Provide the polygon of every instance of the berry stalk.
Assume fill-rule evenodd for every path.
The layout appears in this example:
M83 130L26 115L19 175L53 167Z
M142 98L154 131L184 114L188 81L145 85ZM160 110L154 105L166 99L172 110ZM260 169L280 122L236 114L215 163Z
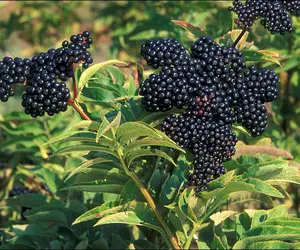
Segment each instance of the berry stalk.
M81 117L85 120L91 121L92 120L88 117L87 113L86 115L85 113L76 102L76 101L73 100L75 99L70 99L69 98L68 103L76 112L78 112Z
M236 47L236 46L242 38L246 32L247 30L248 29L244 28L238 37L234 42L232 46L232 47Z

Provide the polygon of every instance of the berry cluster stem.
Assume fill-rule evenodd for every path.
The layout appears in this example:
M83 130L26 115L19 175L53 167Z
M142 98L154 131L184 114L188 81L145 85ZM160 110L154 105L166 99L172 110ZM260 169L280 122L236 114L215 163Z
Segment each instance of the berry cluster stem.
M179 246L176 238L172 233L158 210L156 205L152 197L147 189L142 183L138 177L134 172L128 170L128 169L123 159L122 154L120 150L118 150L118 155L124 170L128 176L132 178L132 179L135 183L151 208L153 211L158 221L161 225L169 240L168 245L170 244L171 245L173 249L181 249L181 247Z
M81 117L85 120L91 121L91 120L88 116L81 108L74 99L69 99L68 103L75 111L79 113Z
M238 37L234 42L232 46L232 47L236 47L236 46L242 38L246 32L247 30L248 29L244 28Z

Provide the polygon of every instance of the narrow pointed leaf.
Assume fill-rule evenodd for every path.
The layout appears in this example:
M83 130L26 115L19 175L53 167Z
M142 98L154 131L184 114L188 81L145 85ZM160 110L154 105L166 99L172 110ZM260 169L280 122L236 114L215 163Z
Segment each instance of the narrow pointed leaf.
M101 124L97 132L96 141L98 143L100 138L109 130L113 127L118 127L121 121L121 112L118 112L118 113L114 120L110 123L105 119Z
M106 153L116 157L117 159L118 157L118 155L112 150L108 148L96 145L87 145L79 144L81 145L76 145L63 148L58 151L51 156L52 157L56 155L60 155L70 153L79 152L83 151L84 152L88 151L93 151Z
M251 245L255 243L267 241L278 240L287 241L291 240L292 241L299 241L300 239L300 234L287 234L283 235L266 235L250 237L244 239L239 241L234 245L232 249L246 249Z
M86 212L77 218L73 223L73 225L94 219L96 219L100 218L104 215L103 211L109 210L113 208L118 206L120 203L119 199L114 201L112 201L106 202L100 206L94 208Z
M298 249L295 244L291 243L288 243L283 241L269 240L271 241L266 241L254 243L249 245L247 249L251 249L255 250L260 249Z
M65 181L66 181L73 176L78 173L83 172L88 168L96 164L103 163L112 162L112 160L110 160L103 158L94 158L96 159L88 160L82 163L74 169L73 169L69 175L66 179Z
M256 191L264 194L267 195L279 198L283 198L285 197L282 193L272 186L258 179L253 178L249 178L249 180L247 180L247 183L253 184L255 187Z
M69 128L70 130L75 129L80 129L78 128L86 129L90 131L97 131L98 129L101 124L101 123L94 121L89 121L83 120L85 121L81 121L73 125Z
M126 63L121 61L115 60L111 60L96 64L85 70L80 77L77 88L78 88L78 98L79 98L83 88L86 86L90 78L101 69L106 67L110 65L116 64L120 64L127 65Z
M56 143L60 142L64 142L68 140L65 139L69 139L72 140L72 137L78 138L82 138L82 141L85 141L86 138L88 141L95 142L96 134L96 133L88 131L74 131L72 132L65 133L49 140L48 142L43 145L44 146L45 146Z
M158 226L156 221L151 213L143 212L139 212L137 213L133 211L130 211L126 212L121 212L114 214L106 216L98 221L94 226L97 226L109 224L125 224L130 225L143 226L154 230L160 233L164 239L168 242L169 242L168 238L163 229L159 226Z
M75 224L94 219L97 219L102 218L109 215L112 215L119 212L128 211L144 212L151 213L151 209L147 203L143 202L131 201L127 203L123 204L120 204L120 200L116 201L107 202L102 205L92 209L77 218L73 224Z
M123 185L117 184L111 184L112 181L109 182L111 183L106 183L102 181L99 181L99 183L94 183L96 182L91 183L74 185L72 186L66 187L60 190L71 190L89 192L94 192L98 193L99 192L108 193L112 193L119 194L123 187Z
M169 161L175 166L176 166L176 164L170 156L164 152L160 150L154 149L141 149L137 150L128 155L127 159L128 165L129 166L130 166L132 162L136 159L140 157L148 156L161 157Z
M127 146L126 146L124 150L124 154L126 155L132 151L139 148L147 146L156 146L167 147L172 148L178 150L182 152L186 152L183 149L176 144L175 143L157 139L153 139L147 138L145 139L138 140L136 141L131 143Z
M123 124L122 124L117 130L116 134L118 139L120 140L121 144L127 143L129 141L139 137L149 137L161 139L161 136L152 128L146 124L145 124L141 122L128 122Z

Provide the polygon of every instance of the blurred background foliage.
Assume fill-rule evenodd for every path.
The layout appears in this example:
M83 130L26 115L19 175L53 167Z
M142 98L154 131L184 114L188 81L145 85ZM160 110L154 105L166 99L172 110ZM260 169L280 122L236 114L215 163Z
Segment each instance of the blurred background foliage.
M96 63L110 59L137 62L143 65L145 70L145 76L154 71L146 65L139 54L139 49L144 40L166 37L175 38L188 47L191 43L185 30L175 25L170 20L182 20L201 28L207 35L219 39L231 30L236 28L233 21L234 17L227 9L231 2L225 1L78 1L1 1L0 6L0 57L7 56L31 57L35 54L47 50L52 47L58 47L63 40L71 35L87 29L91 31L94 42L91 52ZM46 148L40 147L46 142L64 132L69 127L81 119L70 110L53 118L45 117L34 120L22 113L20 101L23 88L18 88L16 92L16 98L11 98L6 104L0 103L0 188L8 185L10 188L15 180L5 178L17 170L19 182L23 184L36 182L48 185L52 193L56 192L57 185L52 185L47 178L52 175L57 175L58 183L62 182L63 167L70 168L78 164L78 159L55 157L47 160L50 153L56 151L61 145L51 145ZM263 136L254 139L241 135L242 140L247 144L255 144L264 137L271 138L273 146L286 150L294 156L294 165L300 166L300 60L300 18L293 17L295 32L284 36L278 35L271 35L263 29L262 25L256 25L251 31L248 38L248 42L254 42L253 50L269 50L277 53L282 57L278 59L282 66L263 61L253 62L259 66L268 67L280 75L280 98L268 106L269 126ZM289 192L294 204L288 204L292 211L299 216L300 203L299 198L299 192L296 187L290 186ZM28 169L38 177L33 181L28 178ZM4 193L0 192L0 196L7 196L7 189ZM3 173L2 168L10 170ZM101 197L101 203L106 197Z

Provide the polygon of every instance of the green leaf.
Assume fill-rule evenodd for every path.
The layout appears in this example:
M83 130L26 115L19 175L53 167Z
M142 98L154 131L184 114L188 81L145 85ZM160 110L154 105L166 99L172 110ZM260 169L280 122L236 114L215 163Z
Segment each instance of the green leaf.
M112 181L109 182L111 183L105 183L105 181L97 181L91 183L81 184L69 186L61 189L61 191L66 190L72 190L88 192L97 192L110 193L114 193L119 194L123 187L123 185L117 184L111 184Z
M191 40L195 40L205 35L205 32L199 27L193 25L187 22L178 20L171 20L171 22L187 31L188 33L188 38Z
M46 197L40 194L24 194L26 195L22 195L7 199L6 202L7 206L16 206L33 208L34 207L39 207L44 205L47 204L46 199Z
M80 145L69 146L59 150L50 157L52 157L56 155L60 155L69 153L80 152L84 152L89 151L87 152L93 151L106 153L116 157L117 159L118 157L118 155L112 150L108 148L96 145L88 145L78 144Z
M209 197L215 197L216 201L221 201L223 200L230 195L236 192L245 191L251 192L255 192L255 188L254 185L243 182L235 181L230 181L225 187L221 189L216 189L210 192L207 192L202 194L206 199Z
M233 215L237 213L238 212L230 210L226 210L224 211L218 212L210 216L210 219L214 221L214 225L217 226L227 219L228 218Z
M151 218L153 216L152 211L148 204L144 202L131 201L127 203L123 204L120 204L120 201L110 201L112 202L107 202L102 205L92 209L85 213L79 217L74 221L73 225L76 224L87 221L95 219L103 218L110 215L113 215L120 212L126 212L133 211L137 213L145 213L150 214Z
M101 164L97 164L97 166L92 168L87 169L88 173L85 173L77 175L75 179L72 180L72 184L70 185L74 184L85 183L99 180L103 180L101 181L107 180L111 181L116 184L123 184L123 183L128 181L128 176L122 174L120 169L116 168L113 167L106 164L105 165Z
M295 234L299 234L300 236L300 229L298 228L291 227L284 225L273 225L275 224L269 225L265 225L265 223L261 223L263 224L260 226L255 227L244 233L241 238L242 239L249 237L267 235L278 235Z
M213 249L225 249L223 250L227 249L219 237L214 233L213 241L211 247Z
M262 175L259 173L265 174L266 172L266 167L270 169L268 169L271 173L273 168L274 170L274 171L278 172L278 170L282 169L288 166L288 161L279 160L275 160L273 161L269 161L256 164L248 168L246 172L244 173L242 177L245 178L254 177L256 178ZM261 170L262 169L264 170Z
M156 149L139 149L134 151L127 156L128 168L134 160L140 157L148 156L161 157L169 161L175 166L176 166L176 164L170 156L164 152L160 150Z
M119 207L117 206L121 203L120 202L119 200L116 200L112 201L106 202L100 206L94 208L86 212L80 216L74 221L72 225L84 222L95 219L98 219L108 213L106 212L105 214L104 211L110 211L115 207Z
M42 146L48 146L48 145L60 142L64 142L68 140L64 140L74 136L76 138L78 138L78 141L88 141L95 142L96 134L97 133L86 131L72 131L74 132L70 132L62 134L56 137L51 139L46 143ZM88 140L85 140L86 139Z
M68 226L67 219L64 213L58 210L52 210L50 211L39 211L35 213L30 212L32 211L27 211L25 214L26 219L30 220L28 221L37 222L46 221L48 222L57 223L61 225Z
M194 190L189 189L185 189L181 195L180 196L178 202L178 206L182 214L193 223L193 224L197 222L197 217L193 209L192 210L192 205L197 202L197 199L194 194Z
M292 166L288 165L288 161L269 161L271 162L267 162L255 165L249 168L247 172L243 174L243 178L246 178L250 176L261 180L270 183L280 183L280 182L300 184L300 180L299 171L297 167Z
M153 216L153 213L148 211L137 211L139 212L131 211L123 211L125 212L120 212L110 215L108 215L99 220L94 226L94 227L102 225L111 224L124 224L131 225L144 226L150 228L159 232L163 235L165 235L164 231L162 229L158 224L156 220Z
M237 131L242 133L250 137L252 137L250 133L242 126L238 125L233 125L232 127L234 131Z
M247 181L247 183L253 184L255 187L256 191L264 194L267 195L279 198L283 198L285 197L282 193L272 186L258 179L253 178L249 178Z
M241 213L236 216L236 230L235 230L238 237L239 238L247 231L251 228L251 219L249 215L245 212Z
M94 75L101 69L106 67L110 65L117 64L127 65L126 63L121 61L115 60L110 60L108 61L96 64L90 67L84 71L80 77L77 88L78 88L78 98L80 97L82 90L87 84L90 78Z
M114 84L117 84L121 86L124 84L125 78L124 74L117 68L112 66L109 66L105 68L105 70L108 74Z
M265 225L275 225L292 227L298 230L300 230L300 220L299 218L287 217L285 214L285 217L281 217L273 218L269 219L269 214L267 220L262 224ZM285 205L280 205L283 206ZM286 210L288 209L287 207Z
M283 204L284 205L279 205L270 210L267 211L267 216L268 220L280 217L288 217L288 208L287 206ZM291 220L293 219L291 218L287 218Z
M267 53L263 53L265 52L260 53L259 51L245 51L244 50L243 55L246 61L257 62L259 62L263 60L266 61L276 64L280 66L281 66L281 64L279 60L275 57Z
M118 113L114 120L110 123L106 120L103 121L97 132L96 141L96 143L98 143L100 138L108 131L112 128L114 127L118 127L120 125L121 119L121 112L118 112Z
M138 198L141 194L140 190L137 187L133 180L129 180L124 186L120 194L120 198L122 201L122 203L126 203L135 200L139 199Z
M151 137L159 139L163 138L160 134L158 134L156 130L152 128L148 125L141 122L127 122L123 124L118 128L116 133L117 137L121 144L125 144L129 141L139 137Z
M71 172L67 178L64 180L66 181L70 178L76 174L86 171L86 169L96 164L112 162L112 160L104 159L106 158L94 158L96 159L88 160L83 162L78 166L76 167L72 170L70 170Z
M76 245L75 250L86 249L87 249L88 245L88 240L86 239L84 240L83 240L77 244L77 247Z
M234 245L232 249L246 249L253 244L260 242L271 241L277 240L290 241L288 240L295 241L299 241L300 239L300 234L287 234L283 235L266 235L250 237L244 239L239 241Z
M89 121L83 120L85 121L81 121L73 125L69 128L70 130L74 129L78 129L80 128L85 129L91 131L96 131L98 130L100 125L101 125L101 123L94 121Z
M268 241L258 242L251 244L247 247L247 249L251 249L255 250L258 249L299 249L292 246L296 245L292 243L283 242L283 241L270 240Z
M149 146L156 146L167 147L172 148L178 150L182 152L186 152L184 150L175 143L167 141L156 139L147 138L139 140L138 140L131 143L126 146L123 151L125 155L126 155L133 151L142 147Z

